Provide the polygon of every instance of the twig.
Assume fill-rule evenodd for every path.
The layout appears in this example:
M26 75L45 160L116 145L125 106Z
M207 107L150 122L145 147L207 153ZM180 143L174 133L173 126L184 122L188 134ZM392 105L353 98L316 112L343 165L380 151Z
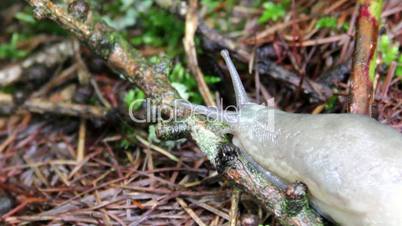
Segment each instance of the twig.
M177 201L180 205L191 217L199 226L207 226L199 217L192 209L188 207L187 203L182 199L180 198L176 198Z
M232 194L231 202L230 217L230 226L235 226L237 225L238 211L238 205L240 197L240 191L236 188L234 188Z
M352 70L351 87L351 103L348 110L352 113L369 115L371 114L370 103L370 97L372 94L372 81L375 76L376 61L377 57L376 51L378 30L382 7L382 0L360 0L359 13L357 23L356 45L354 51Z
M397 66L397 64L394 60L390 65L384 82L383 82L381 95L384 97L386 97L388 92L391 81L395 73L396 68Z
M111 108L111 104L108 102L102 94L97 82L94 78L91 78L90 81L91 85L92 85L99 100L107 109L110 109Z
M201 95L208 106L216 106L214 99L204 79L204 75L200 69L198 63L194 40L194 36L197 29L198 23L198 17L196 13L197 7L197 0L191 0L190 3L189 8L186 15L185 32L185 36L183 42L189 67L191 71L194 75L196 79L199 89Z
M309 16L307 17L306 16L288 21L282 23L278 23L272 26L269 26L267 29L260 32L253 37L248 38L243 40L243 43L255 45L260 45L265 43L268 36L269 36L276 33L277 32L297 23L303 22L311 19L313 17Z
M24 60L20 63L7 67L0 71L0 86L4 86L9 85L20 80L24 78L23 73L30 67L36 64L44 65L45 67L50 68L62 62L67 58L72 56L77 49L71 40L67 40L62 42L57 43L45 48L39 52L31 56Z
M175 156L169 152L159 147L148 142L144 139L141 137L137 135L136 138L137 139L143 144L156 151L172 160L176 162L179 162L179 159Z
M294 73L289 71L269 60L266 59L257 61L257 69L261 75L269 74L272 78L283 81L287 81L285 82L292 85L290 86L294 89L300 86L304 92L310 94L313 99L320 101L326 101L333 93L331 89L327 86L316 82L311 80L306 77L303 79L303 83L300 85L300 77Z
M350 49L352 49L351 44L352 46L351 42L352 37L354 34L353 30L354 31L356 23L355 24L358 14L358 6L357 3L353 11L352 16L350 20L349 25L350 25L347 32L348 36L345 36L345 38L343 42L343 46L342 46L340 55L339 60L340 63L343 63L345 60L346 56L350 55L349 54Z
M194 204L203 208L211 212L224 219L229 220L230 218L228 214L218 209L203 202L198 201L194 199L189 198L185 200L187 200Z
M0 221L3 219L5 219L15 214L31 204L36 203L41 203L46 201L47 200L42 198L28 197L21 197L21 203L13 209L8 212L2 216L0 217Z
M80 121L79 132L77 150L77 154L76 158L77 162L81 162L84 158L85 152L85 146L86 128L86 120L83 118L82 117Z
M47 101L39 98L35 98L27 100L20 105L15 102L13 96L8 94L0 93L0 109L4 111L6 109L27 110L31 112L43 114L44 113L51 113L72 116L77 116L85 118L95 118L102 119L106 116L108 111L101 107L77 104L54 102Z
M302 42L298 42L290 43L289 46L305 47L309 46L320 45L329 43L338 42L343 40L347 38L349 36L346 34L341 34L339 35L332 36L330 37L322 38L307 40L303 40Z
M78 68L78 64L74 64L64 70L59 74L53 77L44 85L38 90L34 92L31 96L32 97L39 97L44 95L50 91L51 89L68 81L76 76L76 72Z
M12 143L17 136L18 132L18 130L16 130L9 134L9 135L0 145L0 153L2 153L7 147L8 146ZM1 104L1 100L0 102Z

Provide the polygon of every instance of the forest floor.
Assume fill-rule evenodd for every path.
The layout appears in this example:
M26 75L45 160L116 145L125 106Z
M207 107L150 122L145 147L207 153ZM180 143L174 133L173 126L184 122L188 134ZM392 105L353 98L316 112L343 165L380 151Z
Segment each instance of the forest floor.
M128 119L129 106L133 107L135 116L144 117L146 105L144 93L121 78L106 66L105 62L58 25L48 20L37 21L33 16L32 8L22 1L1 0L0 6L0 224L16 224L130 225L228 225L232 212L238 208L238 218L242 225L279 225L252 196L245 193L237 194L237 190L223 179L191 139L168 141L157 139L154 123L137 123ZM129 42L151 61L166 55L172 63L168 76L173 85L183 97L194 103L222 102L226 105L234 104L234 96L229 76L219 53L222 48L222 42L230 40L236 47L233 56L247 92L254 102L263 103L274 100L274 106L286 111L317 114L347 112L348 98L348 83L351 69L357 11L354 1L337 0L265 1L234 0L226 1L200 0L198 8L199 24L210 28L196 32L195 37L198 65L187 60L183 40L186 32L185 19L172 9L164 9L153 0L137 1L89 0L93 17L99 17L121 33ZM397 0L384 1L378 44L377 70L371 107L373 118L402 132L402 55L400 49L402 42L402 3ZM199 86L192 69L200 68L207 87ZM317 84L318 90L304 84ZM218 39L212 38L217 33L223 36ZM322 90L331 90L330 95Z

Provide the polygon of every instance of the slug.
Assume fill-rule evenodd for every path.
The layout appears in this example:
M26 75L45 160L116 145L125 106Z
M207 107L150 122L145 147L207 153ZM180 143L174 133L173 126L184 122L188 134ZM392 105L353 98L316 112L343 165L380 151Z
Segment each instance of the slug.
M229 127L228 131L222 132L233 134L232 142L261 166L272 173L286 183L292 183L300 181L307 185L312 206L339 224L347 226L402 226L402 136L399 132L368 117L354 114L325 114L317 115L289 113L268 106L255 104L250 102L233 63L227 51L223 49L221 53L227 65L233 84L236 98L237 110L229 112L208 107L186 103L179 103L182 107L227 123Z

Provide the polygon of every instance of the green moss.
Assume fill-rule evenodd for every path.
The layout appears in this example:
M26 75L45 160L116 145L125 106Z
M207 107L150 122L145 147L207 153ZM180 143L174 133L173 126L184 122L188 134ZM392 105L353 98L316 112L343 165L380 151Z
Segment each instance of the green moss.
M337 19L335 17L325 16L327 17L323 17L318 20L315 26L318 29L324 28L335 29L337 26Z
M278 4L271 2L265 2L263 5L264 10L263 13L259 19L258 22L262 24L267 22L270 21L276 21L281 18L285 16L286 10L286 2L288 1L282 1L282 2Z
M181 47L182 43L182 39L184 35L184 22L180 20L170 13L160 9L156 8L152 8L139 16L140 19L138 25L139 28L143 29L140 35L131 38L131 43L136 46L141 46L166 47L167 54L170 56L174 56L179 54L183 51Z
M0 59L20 59L25 57L26 55L27 57L28 52L18 49L17 46L18 42L22 41L23 39L23 37L18 33L14 33L11 37L9 41L10 42L0 44Z
M371 0L370 3L369 10L373 17L376 18L377 21L381 20L380 19L383 5L383 1L381 0Z

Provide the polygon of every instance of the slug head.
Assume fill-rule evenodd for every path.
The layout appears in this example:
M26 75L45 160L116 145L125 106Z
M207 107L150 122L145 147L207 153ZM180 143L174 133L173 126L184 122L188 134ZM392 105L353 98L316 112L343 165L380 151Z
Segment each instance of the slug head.
M179 106L194 113L204 115L208 118L225 122L234 130L239 130L242 125L250 126L255 122L258 117L259 113L263 113L260 111L264 111L268 108L266 106L260 105L250 102L239 75L231 59L227 50L222 50L221 54L227 66L230 75L232 80L235 95L236 99L236 106L233 111L228 111L228 108L224 110L214 107L205 107L207 106L193 104L185 101L178 101Z

